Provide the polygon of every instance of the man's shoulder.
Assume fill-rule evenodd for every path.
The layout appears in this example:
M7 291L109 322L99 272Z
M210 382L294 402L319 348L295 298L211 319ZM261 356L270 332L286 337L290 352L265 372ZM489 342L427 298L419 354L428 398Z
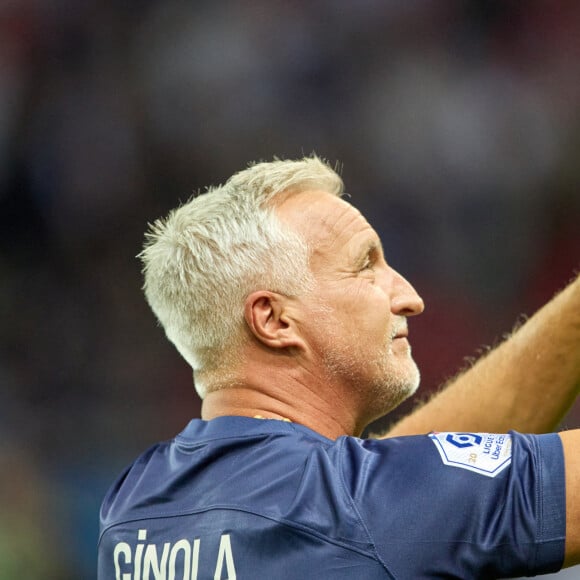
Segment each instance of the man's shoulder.
M298 484L306 465L325 455L328 467L333 461L327 458L335 443L308 429L297 425L275 420L255 420L242 417L221 417L210 421L192 420L181 433L171 440L153 446L135 460L121 475L107 493L101 508L101 525L103 529L123 519L151 517L158 513L169 515L204 507L250 504L256 495L255 490L261 489L260 502L262 506L282 502L284 491ZM268 488L264 483L273 479L280 481L281 485Z

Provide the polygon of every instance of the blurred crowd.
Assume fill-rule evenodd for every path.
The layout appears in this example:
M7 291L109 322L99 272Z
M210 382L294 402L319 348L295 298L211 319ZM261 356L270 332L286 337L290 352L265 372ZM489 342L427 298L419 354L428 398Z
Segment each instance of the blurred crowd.
M0 547L0 580L19 578L94 578L99 502L118 471L149 444L177 433L200 410L190 371L164 337L142 297L139 253L147 224L205 186L220 182L252 161L317 153L340 166L351 202L362 210L383 238L387 259L413 282L427 303L427 312L411 323L411 336L426 395L448 378L485 344L493 344L523 313L530 314L571 278L580 254L580 4L572 0L471 0L250 0L245 2L198 0L4 0L0 5ZM572 408L565 425L580 426L580 408Z

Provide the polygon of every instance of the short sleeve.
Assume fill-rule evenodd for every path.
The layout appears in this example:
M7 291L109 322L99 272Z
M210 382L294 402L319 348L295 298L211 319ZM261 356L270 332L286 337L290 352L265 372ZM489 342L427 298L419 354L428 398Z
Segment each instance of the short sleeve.
M400 579L426 577L482 578L530 575L557 571L563 563L565 536L565 495L563 453L559 435L526 435L513 432L501 437L504 443L501 468L484 473L473 469L469 462L479 454L496 452L490 442L500 437L487 434L445 434L437 439L427 435L378 440L343 439L342 473L345 485L376 549L377 556L394 576ZM460 450L456 456L445 452L447 442L450 450ZM437 440L444 442L443 451L438 447Z

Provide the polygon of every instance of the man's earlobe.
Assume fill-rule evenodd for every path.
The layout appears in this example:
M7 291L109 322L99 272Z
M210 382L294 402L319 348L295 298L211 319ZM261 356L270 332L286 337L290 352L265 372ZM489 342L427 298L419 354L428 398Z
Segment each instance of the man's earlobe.
M244 317L252 334L262 343L272 348L284 348L298 345L300 341L296 334L294 326L287 316L284 296L268 291L257 291L250 294L246 299L244 307Z

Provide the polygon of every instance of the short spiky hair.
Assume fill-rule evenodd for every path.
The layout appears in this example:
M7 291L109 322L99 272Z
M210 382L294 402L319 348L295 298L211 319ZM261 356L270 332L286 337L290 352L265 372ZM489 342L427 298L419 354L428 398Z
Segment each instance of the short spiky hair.
M170 340L196 372L196 387L201 397L214 388L199 377L216 372L235 361L238 348L244 338L243 301L253 290L266 289L288 295L297 295L310 287L312 280L308 265L309 253L306 243L299 235L277 218L275 210L277 197L284 193L320 189L339 196L344 189L339 175L322 160L314 156L298 160L278 160L254 164L233 176L222 186L209 188L206 193L196 196L169 214L167 218L150 225L143 251L139 254L144 266L144 289L147 300Z

